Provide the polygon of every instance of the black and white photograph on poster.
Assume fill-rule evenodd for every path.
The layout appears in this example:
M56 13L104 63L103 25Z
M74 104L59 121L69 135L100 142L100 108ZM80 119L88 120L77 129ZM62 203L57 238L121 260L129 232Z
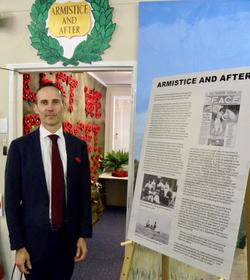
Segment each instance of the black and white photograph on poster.
M212 92L206 93L206 99L205 104L203 108L203 112L201 129L200 136L200 144L204 144L208 145L217 146L233 147L235 145L235 141L237 134L237 126L240 108L241 93L233 91L220 91L218 92Z
M154 175L148 174L144 174L144 176L141 194L141 200L155 204L170 208L174 208L176 199L177 187L177 180L175 179L161 176L161 177Z
M137 219L135 231L137 235L143 236L145 238L153 240L166 245L168 244L170 228L170 219L165 215L159 215L159 214L155 212L151 212L144 210L145 211L140 211L140 216L138 216L138 221Z

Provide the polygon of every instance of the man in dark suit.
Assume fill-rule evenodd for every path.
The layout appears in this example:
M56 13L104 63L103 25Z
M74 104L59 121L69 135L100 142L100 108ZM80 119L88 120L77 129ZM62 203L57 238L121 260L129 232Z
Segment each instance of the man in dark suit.
M62 130L62 119L64 108L63 96L58 88L52 84L48 84L38 89L34 111L40 115L41 127L35 131L12 142L9 149L5 174L5 203L7 223L9 231L11 249L16 251L16 264L20 271L25 274L26 279L39 280L70 280L73 271L74 263L83 260L86 256L87 250L85 238L90 238L92 233L89 160L86 143ZM59 210L58 205L54 211L52 197L53 181L59 178L53 178L52 145L51 134L55 135L59 154L63 186L58 195L62 198L61 222L54 224L54 212ZM57 196L53 193L53 198Z

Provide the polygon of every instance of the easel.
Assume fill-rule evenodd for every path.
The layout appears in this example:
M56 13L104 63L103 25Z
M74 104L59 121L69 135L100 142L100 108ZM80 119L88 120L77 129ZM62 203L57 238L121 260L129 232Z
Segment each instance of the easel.
M127 280L128 278L129 273L131 265L134 252L134 249L135 245L133 241L129 240L121 243L121 246L125 246L125 254L122 268L120 276L120 280Z
M245 206L244 204L246 216L245 217L245 221L246 235L247 239L249 242L247 242L247 267L248 275L246 280L250 280L250 216L246 214L250 212L250 169L249 171L248 180L246 189L245 200ZM128 278L129 273L133 257L135 247L135 243L132 241L127 241L122 243L121 242L121 246L125 246L125 255L123 264L120 276L120 280L127 280ZM162 255L162 280L169 280L169 257ZM217 280L225 280L224 278L218 277Z
M135 243L133 241L129 240L121 243L121 246L125 246L125 255L123 264L119 280L128 280L129 273L132 262L135 247ZM161 280L169 280L169 257L164 255L162 255L162 276ZM225 280L224 278L218 277L217 280ZM248 279L246 280L250 280L248 276Z
M122 241L121 246L125 246L125 255L123 264L120 276L120 280L127 280L128 278L129 273L133 257L135 247L135 243L134 242L129 240L130 241L123 242ZM162 280L169 280L169 257L162 255Z

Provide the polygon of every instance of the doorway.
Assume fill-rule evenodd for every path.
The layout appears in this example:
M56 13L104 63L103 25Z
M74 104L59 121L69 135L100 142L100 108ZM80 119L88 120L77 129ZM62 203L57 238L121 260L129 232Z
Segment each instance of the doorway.
M9 72L9 142L16 137L23 135L23 128L24 130L23 119L24 110L23 103L23 77L24 73L49 73L68 72L87 73L98 80L101 83L107 87L107 97L105 109L107 113L105 119L105 123L107 127L105 130L105 143L104 148L105 152L109 151L115 148L121 147L123 145L127 145L129 153L129 157L133 159L133 152L132 148L133 141L133 114L134 110L135 66L135 62L120 63L109 63L108 65L104 63L99 63L91 66L82 65L78 67L69 67L65 68L45 65L44 64L20 65L8 65L8 68L13 70ZM119 124L127 111L128 109L131 117L130 120L125 119L127 127L129 127L130 135L132 137L128 137L129 142L124 144L118 141L115 141L117 137L116 133L123 133L122 129L119 130ZM127 213L125 219L127 223L130 212L132 200L133 186L133 160L129 163L129 174L127 188L127 200L126 205ZM125 87L129 88L130 93L129 97L120 94L121 90L118 94L114 93L116 87ZM120 81L122 74L130 76L130 83L126 83ZM111 84L102 77L106 75L110 75L116 84ZM130 102L130 106L128 105L128 101ZM117 115L118 120L115 119Z

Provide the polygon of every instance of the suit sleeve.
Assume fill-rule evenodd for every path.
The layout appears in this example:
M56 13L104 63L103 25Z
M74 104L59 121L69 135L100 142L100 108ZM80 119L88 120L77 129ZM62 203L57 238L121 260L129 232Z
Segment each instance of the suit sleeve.
M81 214L80 235L81 237L88 238L92 237L92 220L91 199L91 187L90 174L89 159L88 154L87 147L86 143L83 143L83 150L82 148L83 156L83 170L81 180L81 210L82 216Z
M21 172L22 174L21 165L21 155L15 142L12 142L9 149L8 154L5 171L5 209L8 229L9 233L11 249L16 250L20 248L25 247L23 235L22 214L22 185Z

